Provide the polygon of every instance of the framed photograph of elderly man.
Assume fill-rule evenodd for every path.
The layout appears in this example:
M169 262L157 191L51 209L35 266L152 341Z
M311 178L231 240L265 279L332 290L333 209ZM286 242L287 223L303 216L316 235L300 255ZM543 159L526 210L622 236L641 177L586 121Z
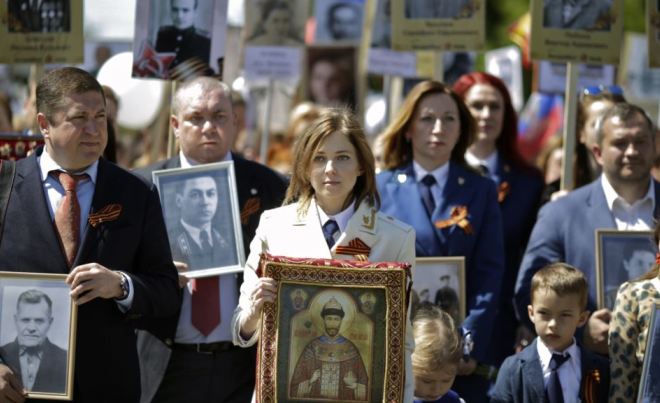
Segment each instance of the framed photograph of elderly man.
M466 315L465 270L465 259L462 255L454 257L441 257L417 258L413 282L413 294L412 301L414 309L428 305L435 305L452 316L457 325L462 323Z
M660 304L656 304L654 310L652 310L648 330L647 342L645 350L642 371L639 386L637 403L652 403L660 401Z
M319 259L295 259L262 255L259 274L275 279L278 286L276 302L265 304L262 316L261 335L259 344L256 395L257 401L276 401L281 403L318 401L329 402L400 402L403 394L405 337L407 303L406 288L409 265L396 263L376 263Z
M598 307L603 308L613 309L618 289L621 284L639 277L651 269L655 262L657 250L651 231L621 231L609 229L597 229L595 233L596 249L596 275Z
M21 381L28 394L27 398L57 400L72 400L73 394L74 355L76 340L77 306L71 301L69 285L65 283L66 274L44 274L5 272L0 272L0 363L8 366Z
M173 259L187 265L186 276L190 278L206 277L238 272L242 271L245 262L235 177L232 161L201 165L192 167L153 171L153 182L158 188L171 247Z

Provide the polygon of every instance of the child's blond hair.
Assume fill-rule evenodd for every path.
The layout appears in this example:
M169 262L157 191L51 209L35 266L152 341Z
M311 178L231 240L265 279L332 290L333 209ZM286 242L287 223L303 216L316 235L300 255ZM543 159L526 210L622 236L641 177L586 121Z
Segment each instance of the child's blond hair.
M571 265L561 262L557 262L546 266L533 275L531 282L530 302L533 306L535 293L541 290L551 290L561 297L572 295L578 296L580 304L582 310L586 309L588 290L588 286L586 278L582 272Z
M426 306L419 309L413 321L413 331L415 342L415 349L412 355L412 365L415 373L426 373L433 372L450 364L457 365L463 356L462 339L450 315L435 306Z

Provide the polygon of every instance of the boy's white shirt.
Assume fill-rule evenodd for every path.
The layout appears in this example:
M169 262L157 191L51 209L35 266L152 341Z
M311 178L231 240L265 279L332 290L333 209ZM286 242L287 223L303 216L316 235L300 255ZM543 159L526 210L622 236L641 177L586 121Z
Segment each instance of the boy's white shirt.
M567 351L570 355L570 359L558 368L558 374L562 389L564 399L564 403L576 403L581 401L579 397L581 381L582 376L581 371L581 352L574 339L572 345L562 352L558 351L551 351L543 342L541 338L537 338L537 350L543 371L544 389L549 380L551 372L549 366L553 353L565 354Z

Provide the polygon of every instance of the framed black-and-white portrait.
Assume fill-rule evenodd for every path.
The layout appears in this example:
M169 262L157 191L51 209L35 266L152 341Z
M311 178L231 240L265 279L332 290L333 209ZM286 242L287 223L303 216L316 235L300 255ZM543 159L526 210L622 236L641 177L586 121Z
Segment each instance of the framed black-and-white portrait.
M613 309L618 289L621 284L627 281L635 279L648 272L655 263L655 258L657 251L652 231L621 231L609 229L597 229L595 233L596 249L596 280L597 284L598 308L604 308Z
M466 314L465 279L465 257L439 257L417 258L415 271L413 277L413 301L417 304L412 308L418 308L428 305L434 305L451 315L457 325L464 321Z
M641 378L640 379L637 403L652 403L660 401L660 304L656 304L654 309L651 314L648 333Z
M66 275L10 272L0 272L0 357L3 363L8 366L21 381L28 394L27 398L59 400L71 400L73 396L74 355L76 340L77 306L71 301L69 285L65 283Z
M206 277L243 271L245 262L233 160L218 163L201 165L192 167L153 171L153 181L158 188L169 238L173 259L187 265L186 276L190 278Z
M362 36L363 26L363 20L365 0L316 0L315 4L316 29L315 36L315 43L320 44L336 43L351 44L359 44Z

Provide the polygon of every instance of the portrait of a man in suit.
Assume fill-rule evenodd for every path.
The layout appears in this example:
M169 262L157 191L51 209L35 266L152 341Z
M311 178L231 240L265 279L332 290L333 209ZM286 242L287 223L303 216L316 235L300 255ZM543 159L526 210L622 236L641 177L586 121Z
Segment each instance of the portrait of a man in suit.
M610 12L612 4L612 0L544 0L543 21L544 28L554 28L599 31L607 31L611 29Z
M361 37L362 31L362 5L356 2L340 1L330 6L327 11L327 27L330 38L337 40L357 40Z
M8 0L7 4L8 8L8 30L12 33L41 32L49 33L70 31L70 0Z
M469 0L405 0L405 17L411 19L442 19L465 18L470 18L472 14L469 4Z
M604 251L600 270L603 270L603 274L605 290L605 307L613 310L618 289L623 282L637 279L651 269L655 263L656 248L653 241L643 236L639 237L630 237L613 235L608 239L612 242L604 242Z
M290 392L292 397L301 398L316 398L356 401L366 401L369 379L365 366L359 351L353 342L340 334L341 325L345 314L343 307L336 298L332 297L324 304L320 313L323 320L324 334L310 341L304 349L295 367L290 385Z
M67 351L52 343L48 336L50 328L53 323L52 300L46 293L35 289L30 289L21 293L18 298L14 318L17 336L15 340L0 347L0 355L6 363L19 376L26 390L40 392L63 393L66 387Z
M203 0L170 0L172 25L168 25L160 27L157 36L155 47L157 52L173 52L177 54L169 67L171 69L175 67L188 59L195 58L204 63L208 64L210 57L211 41L207 34L202 32L194 26L198 7L198 2Z
M221 266L237 262L235 249L214 225L214 219L218 210L219 196L218 187L214 178L208 175L189 178L181 181L176 184L175 202L180 212L180 221L170 229L173 259L188 263L188 270L195 270Z

